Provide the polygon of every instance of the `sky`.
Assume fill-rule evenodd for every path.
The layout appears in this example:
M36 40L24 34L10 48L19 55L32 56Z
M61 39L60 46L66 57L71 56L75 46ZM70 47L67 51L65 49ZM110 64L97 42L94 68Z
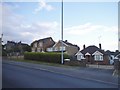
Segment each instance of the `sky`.
M102 45L102 49L114 51L118 49L118 3L116 2L64 2L63 12L63 24L64 28L63 31L64 35L63 39L73 44L77 44L80 48L80 49L84 49L83 48L84 43L86 46L93 45L99 46L99 43L103 44ZM2 7L0 11L0 14L2 14L2 22L0 22L0 27L2 27L3 39L4 43L9 40L10 41L14 41L18 42L21 41L24 43L28 43L29 45L35 40L36 40L48 37L52 37L55 42L56 40L56 42L61 39L61 2L46 2L45 0L41 0L38 2L8 2L0 3L0 7Z

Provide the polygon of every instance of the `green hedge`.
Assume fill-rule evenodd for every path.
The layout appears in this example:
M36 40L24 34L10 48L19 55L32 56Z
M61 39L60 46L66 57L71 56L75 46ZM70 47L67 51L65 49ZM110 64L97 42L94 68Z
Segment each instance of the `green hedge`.
M47 53L33 52L25 52L24 55L24 59L28 60L26 59L30 60L34 60L46 62L57 63L61 63L61 53L52 53L54 52L50 53L52 52L48 53L47 51ZM64 54L64 59L66 59L70 57L66 54Z

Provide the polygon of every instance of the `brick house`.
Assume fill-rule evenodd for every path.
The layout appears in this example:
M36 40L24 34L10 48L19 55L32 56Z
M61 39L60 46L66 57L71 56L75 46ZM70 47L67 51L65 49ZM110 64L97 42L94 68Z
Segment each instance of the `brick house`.
M84 44L83 50L77 52L75 56L77 57L77 60L82 61L84 58L86 61L86 63L91 64L109 64L109 61L108 56L105 52L105 51L101 49L101 44L99 44L99 49L98 47L93 45L91 46L85 47L85 46Z
M47 50L47 48L52 47L55 43L51 37L47 37L47 38L40 39L35 41L31 43L31 48L32 46L31 50L32 48L32 52L46 52Z
M76 45L74 45L70 43L66 40L67 41L63 41L59 40L53 47L47 49L48 52L61 52L62 50L62 46L61 46L63 42L63 52L67 54L73 56L71 55L75 55L79 50L79 47Z

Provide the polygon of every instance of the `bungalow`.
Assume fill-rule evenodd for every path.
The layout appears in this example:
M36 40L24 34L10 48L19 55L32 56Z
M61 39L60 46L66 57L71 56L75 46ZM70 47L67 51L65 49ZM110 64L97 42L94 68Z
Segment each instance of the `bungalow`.
M114 57L117 59L119 59L120 62L120 51L119 54Z
M116 57L117 59L120 53L117 49L115 52L114 52L107 50L106 52L109 58L109 62L110 64L114 64L114 59L115 61Z
M35 41L31 43L32 51L33 52L46 52L47 50L47 48L52 47L55 43L51 37L47 37L47 38L40 39Z
M53 47L47 49L48 52L61 52L63 48L63 51L63 52L68 54L69 55L73 56L79 51L79 47L76 45L74 45L68 42L67 40L63 41L59 40ZM63 42L63 47L61 45Z
M104 51L104 50L101 49L101 44L99 44L99 49L98 47L93 45L91 46L85 47L85 44L83 50L77 52L75 56L77 56L77 60L81 61L81 60L85 59L86 61L86 63L91 64L109 64L108 60L108 56L107 55Z

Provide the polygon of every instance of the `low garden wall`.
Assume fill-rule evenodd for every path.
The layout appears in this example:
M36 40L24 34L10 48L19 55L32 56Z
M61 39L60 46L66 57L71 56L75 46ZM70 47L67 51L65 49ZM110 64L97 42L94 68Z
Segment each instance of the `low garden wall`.
M72 66L77 66L86 67L86 63L84 61L72 60L70 61L64 61L64 64Z

